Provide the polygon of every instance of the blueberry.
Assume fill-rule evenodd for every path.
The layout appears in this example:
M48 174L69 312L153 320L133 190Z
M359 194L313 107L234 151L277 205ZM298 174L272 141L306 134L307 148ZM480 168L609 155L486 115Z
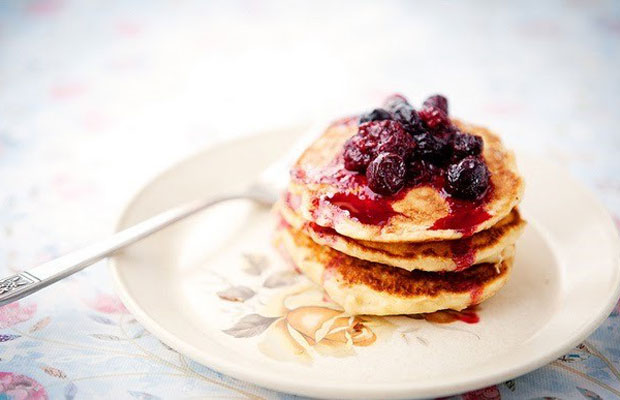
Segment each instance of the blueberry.
M450 155L450 149L446 141L440 137L432 135L433 134L427 132L414 136L414 140L416 145L413 151L413 155L415 159L426 161L436 165L444 165L449 161Z
M435 174L439 172L438 168L429 163L425 162L426 161L411 159L407 165L407 180L409 184L414 186L417 185L430 182Z
M426 128L425 128L423 123L415 109L409 104L401 104L399 107L395 108L393 112L392 112L394 120L400 122L408 133L414 135L426 132Z
M359 123L361 124L366 122L375 121L387 120L392 119L392 114L386 110L381 108L377 108L370 112L365 114L361 114Z
M447 169L447 176L445 189L448 193L457 198L469 200L477 200L483 197L489 186L490 173L487 167L483 161L473 156L468 156L457 163L451 164Z
M456 132L452 137L451 143L453 155L457 160L469 156L477 156L481 154L483 149L483 141L480 136L472 135L466 133Z
M407 171L404 159L400 155L384 152L378 155L368 166L366 175L370 189L376 193L387 196L394 194L400 190L404 185Z

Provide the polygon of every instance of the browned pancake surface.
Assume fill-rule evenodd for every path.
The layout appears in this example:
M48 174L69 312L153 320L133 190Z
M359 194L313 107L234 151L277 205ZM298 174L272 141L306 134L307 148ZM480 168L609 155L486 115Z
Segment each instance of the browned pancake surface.
M499 273L495 264L487 263L476 265L464 271L456 272L446 272L408 271L351 257L327 247L318 245L306 235L291 228L286 228L292 236L297 247L308 251L317 262L325 266L325 275L337 273L341 281L348 284L358 284L367 286L377 291L405 297L416 296L436 296L440 293L470 293L501 277L507 271L507 266L503 261L499 266Z
M353 257L410 270L418 269L428 271L456 271L465 269L474 264L485 262L495 262L499 257L503 249L515 243L522 231L525 224L516 208L494 226L470 237L448 241L416 242L374 242L354 239L341 235L332 228L322 227L312 222L306 221L293 209L294 205L289 202L283 201L275 205L275 211L280 214L289 224L301 230L319 244L327 246Z

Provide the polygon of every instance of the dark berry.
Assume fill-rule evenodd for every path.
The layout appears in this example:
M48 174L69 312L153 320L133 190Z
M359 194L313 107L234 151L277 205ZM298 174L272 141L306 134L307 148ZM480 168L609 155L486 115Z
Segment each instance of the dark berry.
M421 133L425 130L423 124L414 108L409 103L405 97L399 94L394 94L386 99L384 103L384 108L392 114L393 119L401 123L407 132L413 135L416 134Z
M388 97L387 97L383 104L383 108L384 108L389 111L392 112L397 108L404 104L407 105L409 104L407 98L402 95L398 94L394 94Z
M437 107L425 107L419 113L420 118L430 130L435 131L442 131L449 128L451 124L451 122L446 113L441 109Z
M401 124L395 121L389 120L373 121L361 124L358 129L358 133L347 140L344 145L344 164L346 169L359 172L364 172L371 161L381 152L389 152L397 154L406 159L411 153L415 145L413 138L405 132Z
M424 161L411 159L407 166L407 177L408 183L414 186L419 184L426 183L430 182L435 174L439 173L439 169L433 165Z
M385 129L383 135L379 138L379 142L376 153L387 152L393 153L398 155L405 159L409 157L415 147L415 143L411 135L404 131L401 125L401 128L393 131L389 134L385 134Z
M359 123L361 124L366 122L375 121L387 120L392 119L392 114L386 110L381 108L377 108L370 112L365 114L361 114Z
M413 135L419 134L425 132L426 130L418 114L412 106L408 104L402 104L392 112L394 120L400 122L403 126L407 132Z
M448 107L448 102L447 98L440 94L436 94L429 97L423 102L423 108L427 108L434 107L439 109L443 111L447 115L449 114Z
M361 135L355 135L348 139L344 146L344 164L346 169L351 171L364 172L373 157L373 152L367 150L363 147Z
M450 149L446 141L439 137L426 132L413 137L416 145L413 151L413 155L415 159L426 161L438 165L444 165L449 161L450 155Z
M461 159L468 156L476 156L481 154L483 149L483 141L480 136L472 135L466 133L456 132L452 137L452 148L453 156L457 159Z
M368 166L366 174L369 188L376 193L387 196L394 194L400 190L404 185L407 171L404 159L400 155L384 152L378 155Z
M455 126L451 124L449 125L444 127L440 129L432 131L433 135L443 140L448 143L452 142L452 138L457 131Z
M397 154L404 158L410 154L415 144L411 136L406 133L402 125L398 122L390 120L385 120L381 121L374 121L362 124L358 130L358 134L364 139L363 148L372 153L373 157L382 152L389 152Z
M455 197L468 200L477 200L483 197L489 186L489 180L490 174L487 167L483 161L473 156L469 156L454 164L451 164L447 169L447 176L445 189L450 194Z

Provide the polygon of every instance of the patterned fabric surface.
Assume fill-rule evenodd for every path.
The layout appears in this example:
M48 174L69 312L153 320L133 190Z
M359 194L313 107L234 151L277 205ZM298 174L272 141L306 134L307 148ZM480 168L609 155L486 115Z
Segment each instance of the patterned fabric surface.
M0 272L4 275L46 261L109 233L129 196L160 170L208 145L248 132L366 108L393 91L404 92L417 102L438 90L450 97L453 114L493 127L513 146L533 151L569 169L599 197L619 222L620 208L620 2L604 1L530 2L310 2L88 1L38 0L24 2L0 1ZM100 263L27 299L0 308L0 399L192 399L196 398L281 399L293 398L221 375L169 349L139 325L114 295L105 263ZM550 365L514 380L452 398L463 399L620 399L620 306L599 329L583 343Z

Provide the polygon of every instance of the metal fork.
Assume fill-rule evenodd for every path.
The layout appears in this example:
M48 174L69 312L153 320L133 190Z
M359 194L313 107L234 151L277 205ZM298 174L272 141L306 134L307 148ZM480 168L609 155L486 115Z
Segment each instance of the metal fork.
M35 267L0 280L0 306L18 300L71 275L127 246L132 244L164 228L199 212L211 206L225 201L237 199L249 199L266 206L272 205L277 199L280 192L286 185L288 178L288 168L297 157L315 136L316 129L309 129L285 155L272 164L259 175L258 179L242 191L188 202L163 212L90 245Z

